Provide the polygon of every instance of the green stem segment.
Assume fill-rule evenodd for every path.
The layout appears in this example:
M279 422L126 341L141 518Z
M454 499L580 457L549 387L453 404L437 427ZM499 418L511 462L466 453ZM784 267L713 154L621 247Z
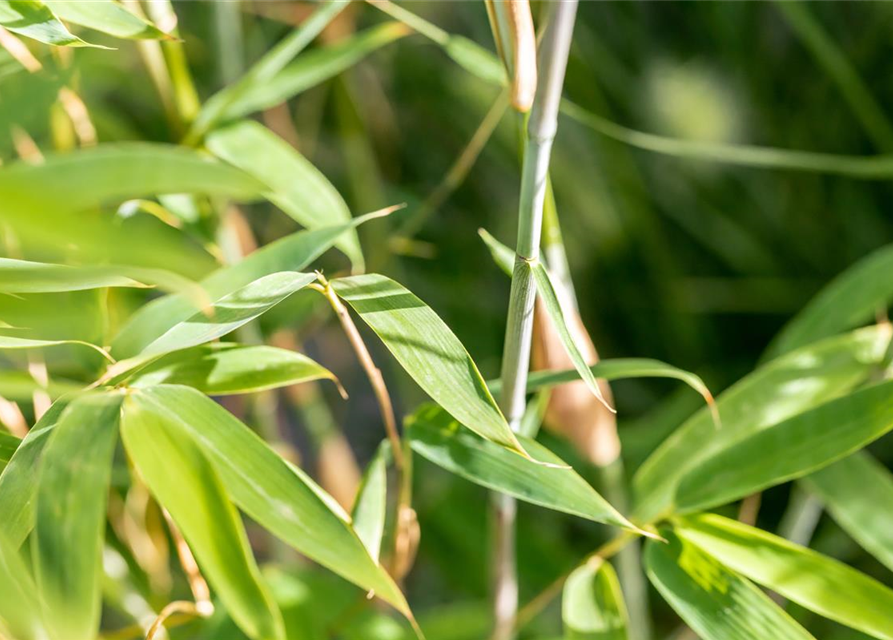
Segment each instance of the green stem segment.
M551 149L557 129L557 117L578 2L574 0L553 4L553 14L540 49L537 92L528 123L520 194L518 238L508 314L501 379L503 384L500 405L513 431L518 430L525 406L525 391L528 372L533 323L533 311L536 291L531 272L526 263L538 260L542 228L542 219ZM514 635L514 623L517 613L518 595L514 535L516 505L512 498L498 494L493 496L494 554L494 624L493 640L510 640Z

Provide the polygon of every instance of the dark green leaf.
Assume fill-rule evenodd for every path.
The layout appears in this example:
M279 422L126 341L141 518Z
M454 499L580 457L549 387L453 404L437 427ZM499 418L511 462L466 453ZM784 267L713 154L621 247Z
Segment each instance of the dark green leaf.
M6 433L0 432L0 474L11 459L18 447L21 443L21 439L10 434Z

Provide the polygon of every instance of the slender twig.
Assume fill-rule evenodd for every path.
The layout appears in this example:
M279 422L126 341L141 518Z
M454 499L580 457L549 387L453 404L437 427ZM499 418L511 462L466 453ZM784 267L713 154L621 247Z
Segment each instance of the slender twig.
M577 1L555 3L552 7L553 17L544 36L540 54L537 91L527 128L527 139L522 172L516 257L511 289L501 376L503 384L500 405L512 429L518 430L525 405L525 391L532 337L535 286L527 263L538 259L546 184L552 144L557 128L557 117L577 6ZM494 538L494 620L493 640L510 640L514 635L514 622L517 611L518 592L514 546L515 505L511 497L495 494L493 500L495 533Z
M164 607L149 629L146 635L146 640L153 640L169 618L176 614L187 616L187 618L202 617L206 617L206 614L201 612L195 603L187 601L174 601Z

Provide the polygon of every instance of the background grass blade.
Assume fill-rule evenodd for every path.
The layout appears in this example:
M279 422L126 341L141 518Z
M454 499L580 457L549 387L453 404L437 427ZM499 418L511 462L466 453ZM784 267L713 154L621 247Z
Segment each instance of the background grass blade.
M432 405L425 405L406 420L407 433L413 451L441 467L477 484L550 509L634 531L638 531L585 481L560 458L534 440L519 437L525 448L534 460L547 464L537 464L461 428L460 424L439 407Z
M427 394L464 425L484 437L516 451L523 451L496 404L472 359L459 340L430 307L398 283L378 273L333 280L331 284L336 293L348 303L381 339L404 369Z
M595 565L588 563L578 568L570 575L565 583L562 594L562 620L565 640L627 640L628 615L618 579L612 566L607 562L601 561Z
M877 638L893 639L893 621L888 613L893 609L893 591L872 578L833 559L764 531L714 514L703 514L682 519L674 529L679 536L695 545L728 567L798 604L814 612Z
M47 0L46 4L56 15L63 20L123 39L165 39L170 37L148 21L134 14L113 0Z
M8 30L33 39L46 44L60 46L90 46L84 41L70 33L66 27L59 21L50 9L39 0L0 0L0 25Z
M863 447L893 428L893 380L856 391L849 395L833 400L737 441L699 464L682 479L676 494L676 506L681 511L688 512L705 509L724 504L782 482L808 474Z
M206 394L214 396L257 392L315 380L326 379L338 382L333 373L303 354L275 347L220 343L206 345L170 354L140 370L130 382L132 387L147 387L159 384L174 384L192 387Z
M374 561L378 562L380 554L386 519L387 501L387 469L384 446L380 446L365 470L351 514L354 529Z
M717 398L717 408L722 421L722 429L715 428L710 412L706 407L691 417L660 445L636 472L633 483L637 499L636 517L649 522L671 507L674 494L682 477L702 461L734 442L777 424L790 417L848 391L868 378L882 359L890 339L889 329L879 325L828 339L788 354L764 365L731 387Z
M648 541L645 551L645 562L649 579L665 599L698 636L704 640L752 640L756 638L771 638L775 640L814 640L812 636L750 582L725 567L692 544L679 538L671 530L661 530L661 534L667 539L667 543Z
M375 563L350 525L348 517L336 502L299 469L286 462L255 434L224 409L197 391L184 387L163 385L133 393L132 400L157 423L163 422L187 437L194 438L217 469L225 488L232 500L254 520L308 557L383 599L405 615L410 616L409 608L399 589L384 570Z
M243 121L210 133L206 141L209 150L219 158L241 169L267 185L269 191L264 194L267 199L303 226L312 229L348 223L351 219L351 214L343 198L322 173L293 147L264 126L252 121ZM363 255L355 229L348 229L335 244L350 258L355 270L362 271L364 267Z
M0 474L11 459L18 447L21 443L21 439L17 437L7 433L0 432Z
M97 393L82 396L71 403L60 417L40 460L33 553L36 581L47 620L50 624L53 636L59 640L94 637L99 632L102 571L102 550L106 525L106 507L122 397L120 393Z
M233 619L250 638L261 640L279 640L285 637L281 615L263 583L238 514L217 472L196 441L143 404L138 396L130 396L125 400L121 424L121 433L129 456L159 504L168 510L188 543L203 573Z
M893 504L893 474L866 452L858 452L805 477L801 481L811 493L819 497L825 508L839 525L856 541L889 569L893 571L893 512L879 506Z

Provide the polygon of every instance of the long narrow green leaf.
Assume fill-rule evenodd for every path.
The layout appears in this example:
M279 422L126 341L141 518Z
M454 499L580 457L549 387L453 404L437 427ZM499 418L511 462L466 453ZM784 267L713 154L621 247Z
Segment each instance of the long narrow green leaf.
M187 387L163 385L137 391L129 398L157 424L165 424L185 437L194 438L217 469L221 480L232 500L253 519L305 555L361 587L371 591L406 615L411 615L403 595L390 577L371 557L349 523L349 518L332 498L320 488L302 471L286 462L255 434L224 409L202 394Z
M807 474L857 451L893 428L893 381L887 381L854 392L846 396L833 400L737 441L700 463L684 476L676 494L676 507L683 512L702 510L727 503L763 489Z
M766 596L762 591L744 578L731 571L689 542L679 538L670 530L661 530L661 534L667 539L667 543L648 541L645 552L646 571L652 583L666 600L699 637L705 640L815 640L812 636Z
M679 536L695 545L728 567L798 604L823 616L878 638L889 640L893 637L893 591L879 582L831 558L759 529L713 514L702 514L681 519L674 527Z
M31 531L34 524L34 505L37 488L34 478L44 449L53 430L66 405L65 401L58 399L31 429L19 445L6 467L0 474L0 512L3 516L0 520L0 535L16 548L20 546Z
M26 370L7 370L0 372L0 396L12 401L29 401L33 398L33 394L38 391L46 393L50 398L54 400L62 395L75 392L84 388L85 384L66 379L61 377L53 376L49 379L47 385L38 382Z
M269 190L264 196L300 224L311 229L348 223L351 219L351 214L344 200L324 175L294 148L264 126L253 121L243 121L211 133L205 142L209 150L221 159L243 170L265 184ZM355 269L362 271L364 267L363 255L355 229L346 230L336 244L350 259Z
M108 358L108 355L101 347L84 341L76 340L44 340L21 338L10 336L0 336L0 350L14 350L44 348L65 345L76 345L90 348Z
M198 139L225 117L229 108L234 104L243 101L262 85L270 81L328 25L349 4L349 0L324 0L317 8L301 25L269 51L239 80L225 87L205 102L193 125L189 138Z
M121 422L121 433L129 456L159 504L168 510L191 548L202 571L234 620L249 637L261 640L276 640L284 638L284 624L278 609L264 586L243 526L219 475L194 439L144 403L142 396L130 396L125 400Z
M858 452L801 479L809 491L820 498L826 509L840 526L855 540L888 568L893 570L893 513L880 505L893 505L893 474L866 452Z
M565 583L562 596L562 618L565 640L627 640L628 616L617 576L609 562L600 561L597 565L587 563L577 569L570 575Z
M549 275L542 264L538 262L526 264L532 271L538 293L566 352L578 373L589 389L605 406L614 411L608 404L601 391L597 381L585 359L576 344L576 340L571 334L566 322L564 312Z
M213 396L258 392L315 380L326 379L338 382L332 373L305 355L288 350L262 345L241 345L229 343L219 343L206 345L173 353L162 358L140 370L129 383L132 387L147 387L159 384L174 384L188 386Z
M364 473L351 513L354 529L373 559L378 563L385 526L387 503L387 469L383 446L380 446L375 455L369 463Z
M200 282L209 300L217 300L262 277L279 271L299 271L304 269L318 257L332 246L343 233L377 216L371 214L355 218L348 224L295 233L274 242L254 252L237 264L219 269ZM181 295L162 297L144 306L134 314L113 340L112 351L118 359L134 356L177 323L187 319L198 310L193 302Z
M511 277L516 257L516 253L508 247L497 240L490 233L483 229L479 229L478 233L485 243L495 263L507 276Z
M0 432L0 474L11 459L18 447L21 443L21 439L17 437L7 433Z
M773 341L764 357L769 358L785 353L815 341L854 327L873 319L878 309L887 307L893 299L893 246L886 246L861 259L831 281L786 325Z
M537 464L465 430L440 407L428 404L406 419L406 429L413 451L444 469L482 486L510 495L527 502L565 513L631 530L638 531L581 477L556 455L535 441L519 436L520 441L533 460L544 464Z
M41 457L34 534L34 562L37 586L53 636L58 640L93 637L98 633L100 618L101 557L105 534L106 508L113 454L116 446L122 396L119 392L83 395L70 404L61 416Z
M90 46L84 41L70 33L62 23L56 18L48 7L38 0L0 0L0 25L10 31L29 37L46 44L61 46Z
M170 37L149 22L131 12L113 0L46 0L46 3L58 17L68 22L82 26L120 38L129 39L164 39Z
M634 477L634 487L638 502L635 516L644 522L652 521L670 508L680 480L687 472L712 455L741 439L778 424L788 418L845 393L868 378L883 357L890 339L890 329L880 326L867 328L846 335L830 338L786 355L764 365L732 386L717 399L717 408L722 420L722 427L717 430L708 407L701 410L679 427L643 464Z
M381 339L404 369L428 395L464 425L487 439L519 452L523 451L490 393L477 367L462 344L445 323L420 299L396 282L384 276L370 274L333 280L331 285L336 293L350 305Z
M0 532L0 608L0 635L20 640L42 640L48 636L44 626L39 597L31 573L19 552L18 544L12 543Z

